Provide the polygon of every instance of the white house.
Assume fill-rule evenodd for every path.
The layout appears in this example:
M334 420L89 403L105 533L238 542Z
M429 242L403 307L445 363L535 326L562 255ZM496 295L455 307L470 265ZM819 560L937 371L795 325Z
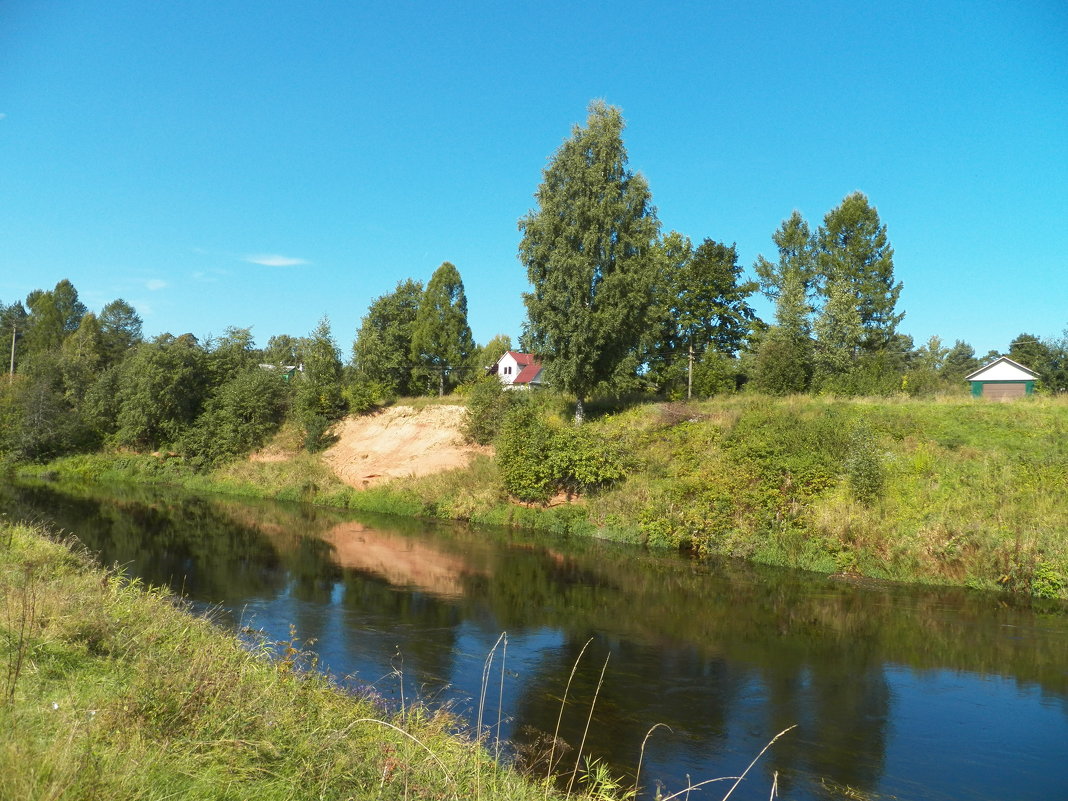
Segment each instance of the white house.
M500 381L508 388L526 388L542 385L541 377L542 365L533 355L508 350L490 369L490 373L497 375Z
M1034 382L1038 378L1038 374L1026 367L1006 357L1002 356L965 377L970 382L973 397L981 397L1002 401L1006 401L1031 395L1034 389Z

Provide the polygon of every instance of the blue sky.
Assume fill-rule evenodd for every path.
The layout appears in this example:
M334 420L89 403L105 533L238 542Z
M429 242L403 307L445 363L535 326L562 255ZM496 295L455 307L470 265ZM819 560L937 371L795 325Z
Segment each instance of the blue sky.
M9 2L0 7L0 301L8 303L69 277L91 310L122 296L142 313L146 333L221 334L227 326L251 327L260 345L276 333L307 334L325 313L345 354L369 302L409 276L425 281L443 260L453 261L464 278L475 339L521 331L526 274L517 259L517 219L530 208L546 162L595 97L623 108L631 167L648 178L663 229L735 243L748 271L759 252L773 256L772 232L797 207L813 227L852 190L864 190L888 227L905 318L900 329L920 342L932 335L969 341L979 353L1004 348L1018 332L1059 336L1068 323L1068 6L1060 0L1024 2L773 3L229 2Z

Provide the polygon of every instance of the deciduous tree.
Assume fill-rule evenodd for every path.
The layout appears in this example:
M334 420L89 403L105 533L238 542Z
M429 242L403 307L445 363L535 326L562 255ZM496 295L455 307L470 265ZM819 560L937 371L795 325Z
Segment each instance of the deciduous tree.
M796 210L781 225L772 238L780 254L776 264L759 255L754 267L765 295L776 302L776 322L763 339L757 353L754 385L763 391L779 395L803 392L809 388L813 370L813 348L810 322L812 311L810 295L817 272L816 258L810 230L800 213Z
M352 350L356 382L373 386L378 400L414 393L413 374L417 364L412 355L412 335L423 293L422 282L407 279L398 283L395 290L374 300L362 320Z
M528 318L525 339L544 362L548 382L576 398L576 420L582 420L584 402L596 384L611 377L628 354L633 354L641 338L643 318L649 305L653 247L659 230L646 179L628 169L622 134L624 124L620 110L597 100L590 104L586 127L577 126L552 157L535 196L539 207L518 221L523 235L518 253L534 290L524 295Z

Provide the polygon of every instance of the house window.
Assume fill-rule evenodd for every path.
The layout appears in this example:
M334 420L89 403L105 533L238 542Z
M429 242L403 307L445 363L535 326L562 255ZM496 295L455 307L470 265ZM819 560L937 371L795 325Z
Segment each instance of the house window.
M509 376L512 372L512 368L511 366L507 366L504 369L504 373Z

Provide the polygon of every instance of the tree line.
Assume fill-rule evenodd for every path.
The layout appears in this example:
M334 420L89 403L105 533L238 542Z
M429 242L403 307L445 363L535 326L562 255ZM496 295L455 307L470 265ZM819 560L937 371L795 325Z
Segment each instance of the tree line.
M772 235L771 257L758 256L750 280L739 263L736 245L706 238L697 243L678 231L662 232L647 181L628 167L621 111L598 101L591 104L585 127L577 125L549 161L535 196L537 207L520 219L519 257L533 289L523 297L527 314L518 346L543 360L547 384L574 400L576 420L592 396L642 395L672 399L748 390L777 395L810 392L856 395L963 391L965 376L999 353L978 358L969 343L958 340L950 347L936 336L919 346L896 329L903 317L887 228L864 193L852 192L814 228L795 210ZM445 393L477 384L513 342L503 333L478 346L469 327L467 298L458 268L445 261L425 284L409 277L372 302L359 324L348 362L344 362L326 317L306 336L277 335L258 349L249 328L232 327L203 341L189 333L143 339L141 318L130 304L120 298L89 312L68 279L0 308L0 338L10 349L9 378L0 388L0 459L41 459L104 447L174 451L206 465L249 452L291 419L312 451L327 444L329 424L348 412L362 412L404 396ZM1068 390L1068 332L1060 339L1021 333L1005 354L1039 372L1039 390ZM775 304L774 321L761 321L749 301L760 290ZM472 395L472 401L493 407L492 394Z
M894 278L893 248L876 209L861 191L848 194L815 229L795 210L771 237L777 252L754 263L755 280L746 280L738 263L736 247L707 238L697 245L676 230L663 234L646 180L629 169L622 134L624 124L620 110L597 100L590 105L586 126L576 126L548 163L536 195L537 207L520 220L520 255L533 290L524 296L528 316L521 343L546 361L546 380L575 399L576 419L582 419L584 401L594 394L638 389L671 397L739 390L744 385L769 394L824 392L845 395L930 392L962 385L963 377L981 365L970 345L958 340L948 349L937 336L920 347L896 329L905 315L897 306L902 284ZM1068 388L1068 333L1058 341L1021 333L1007 353L1040 373L1040 386L1057 392ZM758 320L748 300L758 289L776 304L773 324Z

